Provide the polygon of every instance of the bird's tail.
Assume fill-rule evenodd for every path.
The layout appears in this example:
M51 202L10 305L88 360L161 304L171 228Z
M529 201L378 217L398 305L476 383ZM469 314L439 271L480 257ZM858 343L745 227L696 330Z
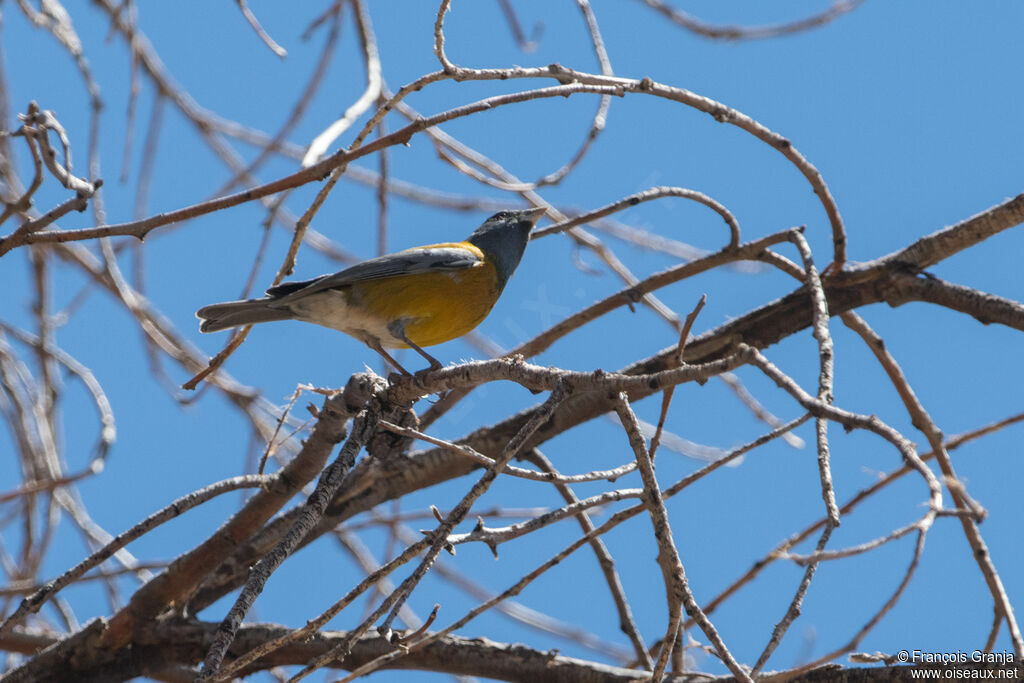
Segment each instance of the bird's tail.
M290 319L295 316L286 308L273 308L268 305L273 300L261 299L226 302L215 304L204 307L197 311L196 316L202 320L200 331L204 333L212 332L253 323Z

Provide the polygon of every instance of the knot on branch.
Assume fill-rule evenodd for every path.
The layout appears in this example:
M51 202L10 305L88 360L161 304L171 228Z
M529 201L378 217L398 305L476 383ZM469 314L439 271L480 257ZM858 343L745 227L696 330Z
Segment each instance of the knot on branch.
M577 80L573 71L565 67L558 63L550 63L547 68L548 72L561 84L566 85L574 82Z

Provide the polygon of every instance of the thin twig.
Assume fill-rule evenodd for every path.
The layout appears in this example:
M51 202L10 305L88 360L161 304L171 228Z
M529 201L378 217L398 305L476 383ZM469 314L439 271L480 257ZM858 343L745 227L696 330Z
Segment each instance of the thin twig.
M503 474L530 480L565 484L604 480L613 481L637 468L634 461L609 470L597 470L577 475L566 475L549 472L538 472L508 464L502 470ZM434 437L414 429L398 425L382 420L379 426L396 434L418 439L472 459L487 467L493 466L495 460L466 445L455 443Z
M671 6L660 0L640 0L650 7L677 24L702 37L731 41L772 38L793 34L822 26L859 6L865 0L838 0L823 11L795 21L763 26L713 25L695 18L690 14Z
M658 683L662 678L681 623L683 609L695 620L715 649L718 656L738 680L753 683L750 675L740 666L726 646L716 629L701 609L689 587L687 578L674 541L663 496L654 473L653 463L647 450L635 415L624 392L616 396L616 409L638 461L639 470L644 482L645 500L658 544L658 562L663 574L669 611L669 623L661 652L652 673L652 681Z
M675 361L677 367L683 365L683 355L688 337L693 324L706 302L707 298L706 294L702 294L695 307L686 317L678 342ZM655 431L651 439L649 450L651 461L655 458L657 449L660 442L669 407L674 393L674 387L669 387L663 394L661 409Z
M647 670L652 670L654 665L645 647L639 629L636 624L612 555L600 537L594 537L589 541L598 561L619 615L619 626L632 643L637 660ZM547 473L558 475L552 463L538 449L532 449L527 458ZM555 486L566 502L571 505L581 501L567 484L556 482ZM584 535L593 532L595 525L586 511L580 511L576 516Z
M114 538L100 549L56 579L48 582L29 597L25 598L17 609L0 624L0 634L6 633L26 616L36 613L48 600L63 588L79 579L87 572L115 554L119 550L146 533L217 496L243 488L261 487L267 483L268 478L260 475L243 475L212 484L192 492L176 500Z
M967 511L972 514L959 517L965 535L997 609L1003 614L1016 654L1024 658L1024 640L1014 614L1012 605L978 528L978 522L985 517L983 509L968 496L963 485L957 477L950 457L943 442L943 435L911 388L901 369L886 348L882 340L859 315L850 311L841 317L844 323L862 337L885 370L909 413L913 423L926 437L943 474L946 485L958 509Z
M334 122L311 142L302 160L302 167L309 167L317 164L335 140L355 122L380 96L383 83L380 60L376 40L367 6L364 0L352 0L358 33L364 61L366 87L358 99L346 109L341 118ZM357 149L361 143L358 138L348 150Z
M287 51L273 40L263 28L255 16L248 7L246 0L236 0L237 4L245 19L253 29L264 44L278 57L284 59L287 55Z

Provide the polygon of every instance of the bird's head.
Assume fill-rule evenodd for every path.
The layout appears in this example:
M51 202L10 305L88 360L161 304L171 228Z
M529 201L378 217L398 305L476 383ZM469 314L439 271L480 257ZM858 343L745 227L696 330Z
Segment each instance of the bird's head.
M511 210L501 211L491 216L466 239L483 251L489 260L492 260L497 270L499 288L503 288L520 262L530 237L530 233L535 224L545 212L544 207L521 210Z

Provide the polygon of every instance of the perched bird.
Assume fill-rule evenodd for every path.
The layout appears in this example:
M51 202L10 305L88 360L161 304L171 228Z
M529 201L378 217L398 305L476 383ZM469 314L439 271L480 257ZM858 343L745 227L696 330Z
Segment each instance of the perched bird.
M442 365L421 347L439 344L465 334L481 323L492 309L521 259L534 226L546 209L535 208L526 210L500 211L489 218L464 241L416 247L364 261L341 271L300 282L288 282L269 288L263 298L214 304L200 309L195 315L202 320L200 331L206 333L253 323L296 319L339 330L365 343L404 374L409 374L384 348L412 348L436 368Z

